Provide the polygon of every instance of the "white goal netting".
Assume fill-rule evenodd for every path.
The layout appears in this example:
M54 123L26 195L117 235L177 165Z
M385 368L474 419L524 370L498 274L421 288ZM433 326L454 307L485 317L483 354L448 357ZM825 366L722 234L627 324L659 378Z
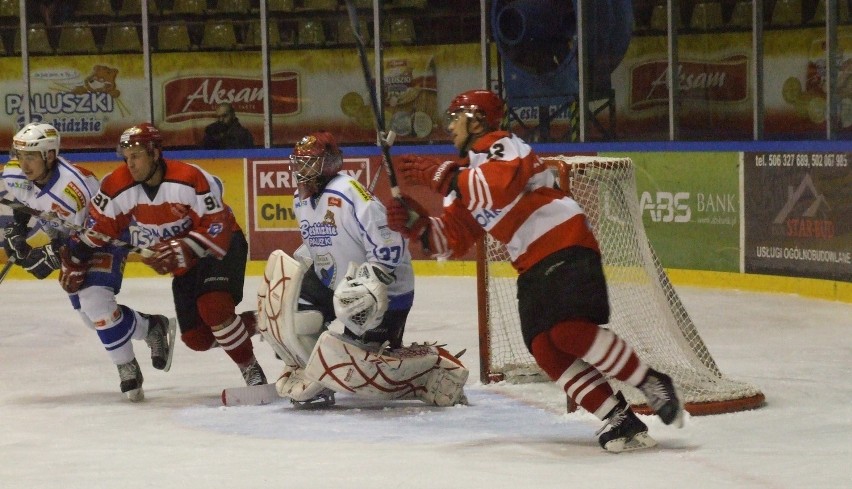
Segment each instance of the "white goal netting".
M558 156L544 159L551 169L558 172L561 187L567 186L572 196L584 208L600 244L608 284L611 313L609 327L627 341L642 359L654 368L671 375L678 387L687 409L691 414L709 414L755 408L763 403L763 395L756 387L727 377L721 373L669 280L646 236L638 203L633 164L629 158L579 157ZM509 263L505 248L488 237L479 259L479 283L481 298L481 346L481 375L483 382L504 381L522 383L546 379L522 341L516 295L516 274ZM633 404L640 405L646 401L639 391L622 383L615 382Z

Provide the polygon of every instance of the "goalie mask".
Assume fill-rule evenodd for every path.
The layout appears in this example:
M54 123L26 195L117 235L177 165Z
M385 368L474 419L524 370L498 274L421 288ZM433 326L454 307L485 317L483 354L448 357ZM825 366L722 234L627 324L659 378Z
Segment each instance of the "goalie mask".
M301 198L307 198L318 192L327 182L339 172L342 166L342 154L333 135L329 132L321 131L303 137L296 145L293 153L290 157L291 162L290 168L296 178Z

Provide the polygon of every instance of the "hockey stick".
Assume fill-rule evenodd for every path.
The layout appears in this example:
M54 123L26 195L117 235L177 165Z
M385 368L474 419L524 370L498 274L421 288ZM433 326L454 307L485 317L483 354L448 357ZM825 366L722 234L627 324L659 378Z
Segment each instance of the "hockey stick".
M1 283L9 272L13 265L14 265L15 261L14 257L9 257L6 263L0 271L0 283Z
M115 246L126 249L139 254L145 257L149 257L153 256L153 252L147 249L138 247L131 244L92 230L79 225L74 224L64 220L52 212L42 212L27 206L21 203L3 198L0 198L0 203L16 211L21 212L58 225L70 230L77 232L108 243Z
M374 85L370 82L371 78L364 40L361 34L356 10L353 0L346 0L346 4L351 27L356 43L365 82L370 98L377 134L377 145L381 148L383 166L388 175L389 179L391 194L394 198L401 199L401 191L398 185L396 175L392 165L390 150L396 136L393 131L386 132L384 118L379 106L378 97Z

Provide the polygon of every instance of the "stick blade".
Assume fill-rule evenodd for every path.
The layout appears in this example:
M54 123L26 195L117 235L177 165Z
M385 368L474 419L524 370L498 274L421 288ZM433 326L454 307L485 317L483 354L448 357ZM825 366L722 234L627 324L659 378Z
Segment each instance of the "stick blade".
M275 383L261 385L230 388L223 389L221 397L224 406L257 406L269 404L284 399L277 394Z

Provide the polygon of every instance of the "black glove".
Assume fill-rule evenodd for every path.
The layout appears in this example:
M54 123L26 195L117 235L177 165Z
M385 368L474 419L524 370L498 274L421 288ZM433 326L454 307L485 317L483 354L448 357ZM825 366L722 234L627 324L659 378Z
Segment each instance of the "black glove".
M14 257L16 261L20 263L30 253L31 248L26 241L28 229L25 223L12 221L5 228L4 233L3 246L8 257Z
M28 256L18 263L35 277L41 280L49 276L51 272L59 268L61 264L61 260L52 243L50 243L44 246L32 249Z

